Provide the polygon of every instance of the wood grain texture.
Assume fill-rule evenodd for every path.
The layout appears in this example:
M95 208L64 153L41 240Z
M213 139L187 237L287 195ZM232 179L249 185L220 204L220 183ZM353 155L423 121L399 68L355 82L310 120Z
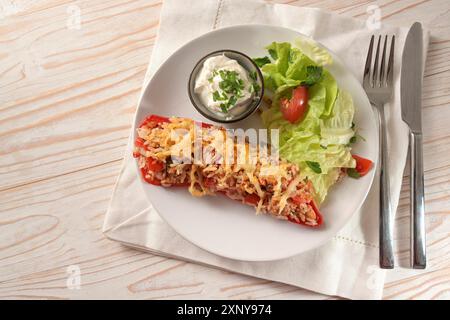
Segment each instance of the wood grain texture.
M216 298L244 299L251 298L328 298L321 295L289 286L156 256L130 249L108 240L100 232L108 202L121 162L142 82L157 32L161 1L141 0L74 1L70 0L0 0L0 299L56 299L133 298L137 299ZM274 1L293 5L321 7L348 16L366 19L368 6L375 4L381 8L382 22L405 26L419 20L432 32L425 74L423 97L425 179L429 268L425 271L416 271L405 268L388 272L384 295L388 299L450 299L450 291L450 132L450 4L448 0L406 0L372 1L360 0L326 1L307 0L303 1ZM407 266L409 257L409 181L405 173L396 223L396 249L402 265ZM68 267L78 265L82 275L81 289L67 289ZM74 29L67 26L74 5L81 10L81 29Z

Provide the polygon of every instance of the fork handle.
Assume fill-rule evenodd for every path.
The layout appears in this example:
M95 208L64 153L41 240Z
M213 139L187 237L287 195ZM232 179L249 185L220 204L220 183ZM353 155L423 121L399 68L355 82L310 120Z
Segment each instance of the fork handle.
M387 142L385 118L384 109L384 105L382 105L377 107L379 118L379 129L380 163L380 235L379 239L380 259L380 267L384 269L392 269L394 266L393 243L393 216L391 211L390 200L389 182L388 161Z
M422 135L421 134L410 132L410 170L411 188L410 192L411 198L410 204L411 208L411 256L411 266L416 269L424 269L426 265L425 228L424 215L424 191L423 168Z

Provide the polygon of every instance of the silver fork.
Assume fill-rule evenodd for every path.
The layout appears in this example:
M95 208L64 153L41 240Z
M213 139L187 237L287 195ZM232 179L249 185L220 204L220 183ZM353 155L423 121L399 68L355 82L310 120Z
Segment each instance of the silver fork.
M384 106L391 98L393 89L393 76L394 58L395 36L392 36L390 47L389 59L386 71L386 56L388 36L384 36L384 42L381 60L381 65L379 65L380 46L382 37L379 35L373 65L372 64L373 47L375 36L372 34L364 70L363 85L371 103L378 110L379 130L380 186L380 235L379 239L380 251L380 268L391 269L394 267L393 245L393 228L392 223L393 217L390 204L389 179L387 161L388 157L387 150L387 143L385 117Z

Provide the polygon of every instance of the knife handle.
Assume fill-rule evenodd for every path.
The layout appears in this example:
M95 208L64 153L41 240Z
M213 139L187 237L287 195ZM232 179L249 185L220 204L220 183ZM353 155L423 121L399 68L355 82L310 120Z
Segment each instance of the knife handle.
M380 222L379 239L380 267L384 269L390 269L394 268L393 239L393 216L391 211L390 200L388 165L387 140L384 107L383 105L377 107L379 118L379 127L380 173Z
M411 190L410 194L411 220L411 247L410 245L411 251L411 266L415 269L424 269L426 266L426 250L425 227L424 196L423 161L423 153L422 149L423 141L421 134L410 132L410 171Z

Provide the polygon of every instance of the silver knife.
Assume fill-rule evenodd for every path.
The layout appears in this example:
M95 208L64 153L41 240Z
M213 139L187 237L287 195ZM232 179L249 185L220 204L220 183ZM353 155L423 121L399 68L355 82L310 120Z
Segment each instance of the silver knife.
M422 140L422 111L421 107L423 70L423 59L422 52L423 48L422 27L420 23L416 22L412 26L409 31L406 40L403 52L401 72L401 98L402 118L408 125L410 129L409 141L410 165L410 189L411 231L411 267L418 269L422 269L426 267L426 256L425 233L423 163Z

